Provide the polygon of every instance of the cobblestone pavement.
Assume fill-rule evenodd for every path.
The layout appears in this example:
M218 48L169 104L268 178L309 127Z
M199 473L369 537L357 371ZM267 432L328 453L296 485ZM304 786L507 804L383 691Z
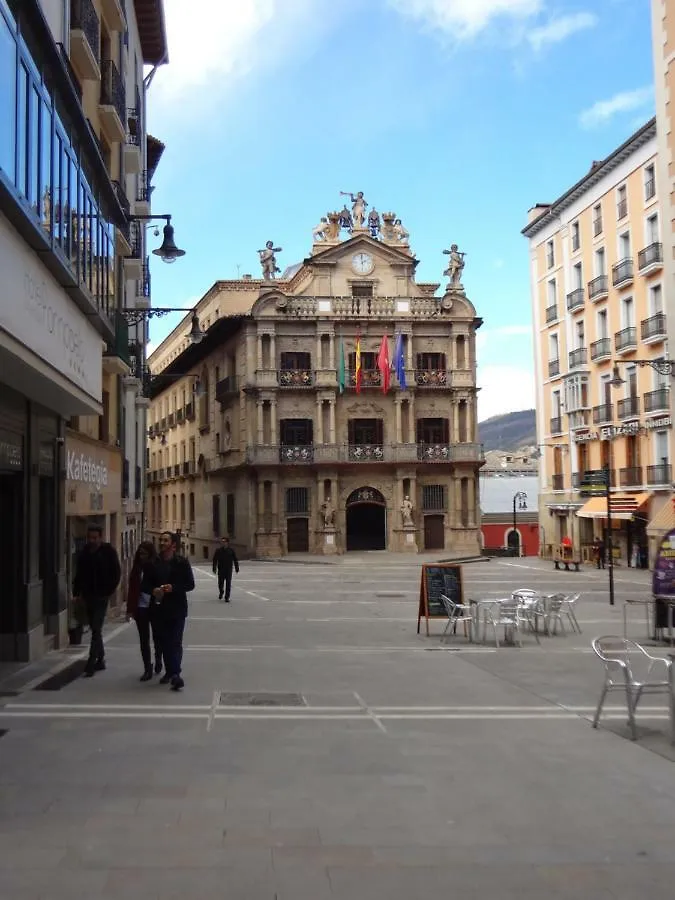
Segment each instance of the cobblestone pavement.
M432 623L432 636L416 635L419 564L372 553L329 566L244 562L229 605L219 602L212 574L200 567L186 635L185 691L177 695L156 683L143 684L134 626L110 626L107 643L108 670L89 680L77 679L55 691L32 690L47 672L73 663L73 653L55 654L44 664L9 674L0 690L0 812L0 897L7 900L224 898L231 900L393 900L445 896L468 898L641 898L651 892L666 896L675 881L675 777L665 698L646 698L637 743L629 741L624 707L611 696L600 730L589 725L601 684L601 668L588 646L593 635L622 632L623 600L647 597L649 573L617 570L617 606L608 607L606 572L560 573L539 560L493 560L464 566L467 597L496 597L516 587L581 590L581 634L525 640L523 648L470 645L459 635L440 648L441 621ZM629 608L629 633L645 638L643 607Z

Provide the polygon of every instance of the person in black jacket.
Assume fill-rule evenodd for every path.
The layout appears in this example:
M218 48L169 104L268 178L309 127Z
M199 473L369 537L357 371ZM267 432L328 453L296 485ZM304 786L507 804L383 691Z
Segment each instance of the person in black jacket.
M218 581L219 599L223 599L223 592L225 588L224 598L226 602L230 602L231 587L233 569L239 574L239 563L235 551L230 546L228 536L222 538L221 546L215 551L213 559L213 572L218 574Z
M102 631L110 597L118 586L121 576L121 568L117 553L111 544L102 540L103 530L99 525L93 524L87 528L87 542L77 558L72 589L73 599L83 603L91 633L91 639L89 656L84 675L91 678L96 671L105 670L104 649Z
M159 557L150 565L145 567L141 588L142 593L149 593L159 605L157 618L160 629L160 640L166 672L160 680L161 684L171 683L172 690L179 691L185 686L182 676L183 636L188 610L187 593L193 590L195 585L192 569L188 560L176 553L178 537L170 532L163 532L159 537L160 549Z

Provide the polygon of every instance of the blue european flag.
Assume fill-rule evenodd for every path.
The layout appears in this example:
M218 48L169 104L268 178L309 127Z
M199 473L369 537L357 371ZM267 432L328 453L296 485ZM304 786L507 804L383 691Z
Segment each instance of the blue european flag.
M407 387L405 371L405 366L403 348L403 338L402 333L397 334L393 362L395 371L400 387L405 390Z

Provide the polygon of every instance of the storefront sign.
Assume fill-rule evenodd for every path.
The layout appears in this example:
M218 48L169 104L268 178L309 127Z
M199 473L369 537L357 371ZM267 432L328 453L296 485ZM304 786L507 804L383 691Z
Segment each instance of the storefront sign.
M670 415L652 419L647 419L642 425L637 422L626 423L622 425L613 426L606 426L597 431L592 431L574 434L573 439L575 443L580 443L601 440L605 441L624 436L631 436L639 434L642 430L654 430L672 427L672 421Z
M110 449L67 433L65 449L66 475L66 515L86 517L93 513L100 514L122 514L122 457L119 450Z
M99 403L102 397L102 339L51 274L42 265L36 256L15 233L4 218L0 215L0 268L3 280L2 287L3 301L0 305L0 326L30 350Z
M660 541L654 566L652 586L652 593L657 596L675 596L675 529L671 529Z
M21 471L23 468L23 437L0 428L0 470L9 471Z
M108 469L102 460L97 460L95 456L81 452L79 454L73 450L67 451L67 480L86 483L94 485L99 489L108 485Z

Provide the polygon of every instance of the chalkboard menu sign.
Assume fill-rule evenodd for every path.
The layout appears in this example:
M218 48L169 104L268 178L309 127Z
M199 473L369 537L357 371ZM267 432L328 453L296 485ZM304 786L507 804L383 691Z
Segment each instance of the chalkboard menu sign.
M447 615L441 599L442 594L457 603L463 603L462 566L446 563L436 563L422 566L420 588L417 634L419 633L421 619L426 618L426 632L429 636L429 619L438 618L446 619Z

